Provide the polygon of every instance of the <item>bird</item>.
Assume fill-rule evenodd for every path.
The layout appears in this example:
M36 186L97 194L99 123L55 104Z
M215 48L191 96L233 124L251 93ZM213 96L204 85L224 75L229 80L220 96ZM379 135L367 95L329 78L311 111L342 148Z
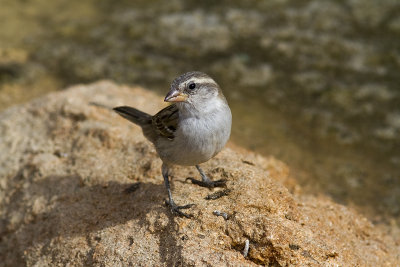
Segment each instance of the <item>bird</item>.
M221 151L230 137L232 121L232 114L227 101L219 85L207 74L197 71L192 71L183 74L174 79L163 101L173 103L161 110L153 116L135 108L127 106L119 106L112 109L123 117L141 127L144 135L149 141L153 143L162 163L161 171L168 196L166 203L170 208L173 214L188 218L192 216L181 210L191 208L195 204L189 204L180 206L175 203L172 196L169 179L171 167L175 165L188 166L195 166L200 174L202 180L197 180L193 178L187 178L194 184L208 188L223 187L227 184L225 179L213 181L206 175L199 165L211 159Z

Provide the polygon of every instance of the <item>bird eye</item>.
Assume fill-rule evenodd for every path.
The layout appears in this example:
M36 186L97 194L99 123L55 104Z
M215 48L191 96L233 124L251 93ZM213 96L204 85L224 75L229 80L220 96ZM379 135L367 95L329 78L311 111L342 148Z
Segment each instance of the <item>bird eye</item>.
M196 88L196 84L192 82L192 83L189 84L188 88L192 90Z

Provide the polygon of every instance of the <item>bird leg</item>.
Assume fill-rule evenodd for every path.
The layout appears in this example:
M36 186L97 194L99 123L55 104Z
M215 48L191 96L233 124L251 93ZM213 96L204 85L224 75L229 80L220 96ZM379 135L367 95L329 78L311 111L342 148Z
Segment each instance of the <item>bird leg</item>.
M226 185L226 179L223 179L215 181L210 180L200 167L199 165L195 165L200 174L202 178L202 181L197 180L191 177L189 177L185 180L190 180L192 183L200 186L209 188L220 187L225 187Z
M162 173L164 180L165 185L168 193L168 196L169 200L165 203L169 206L170 206L172 213L188 218L193 217L181 211L181 209L186 209L190 208L195 205L193 204L189 204L182 206L180 206L176 205L172 197L171 188L170 190L169 176L168 171L169 171L168 167L164 164L162 166Z

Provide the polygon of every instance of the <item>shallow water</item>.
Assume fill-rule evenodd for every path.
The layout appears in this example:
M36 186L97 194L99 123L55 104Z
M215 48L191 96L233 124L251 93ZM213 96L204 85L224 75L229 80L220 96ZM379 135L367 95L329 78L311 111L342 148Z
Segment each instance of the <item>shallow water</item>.
M169 84L176 75L189 70L200 70L211 74L221 85L231 105L234 117L232 138L234 142L267 155L273 155L289 164L293 175L308 193L330 195L335 201L355 207L375 222L397 224L400 220L400 4L393 0L313 1L219 1L217 5L212 1L151 1L89 1L1 0L0 16L0 109L76 83L85 83L101 79L112 79L120 83L139 84L163 94L168 90Z

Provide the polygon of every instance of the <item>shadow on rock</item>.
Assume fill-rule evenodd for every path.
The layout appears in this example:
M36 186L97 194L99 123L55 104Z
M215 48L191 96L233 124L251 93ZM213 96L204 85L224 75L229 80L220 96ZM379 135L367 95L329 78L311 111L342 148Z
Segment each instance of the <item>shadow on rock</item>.
M154 221L165 221L151 232L159 236L159 254L161 261L169 265L181 262L181 248L176 238L178 229L173 216L163 204L165 193L164 186L151 183L140 183L136 189L130 184L122 184L113 181L103 184L85 186L85 180L77 175L60 176L56 175L50 175L40 179L35 175L27 175L20 172L9 182L14 183L28 180L29 190L19 187L11 196L11 203L5 213L11 219L5 220L0 229L3 236L0 240L4 249L3 256L11 262L24 264L23 257L25 250L34 244L40 244L41 251L52 243L76 238L85 237L89 250L85 257L87 257L86 263L91 264L96 262L93 258L93 248L96 244L92 241L100 241L101 231L120 225L132 232L126 242L141 244L142 240L135 240L135 231L147 231L150 225L148 213L154 212L151 217L157 217ZM14 246L12 251L5 244L9 242L14 242L19 244L17 253ZM132 225L139 228L132 230ZM133 224L128 224L132 219Z

